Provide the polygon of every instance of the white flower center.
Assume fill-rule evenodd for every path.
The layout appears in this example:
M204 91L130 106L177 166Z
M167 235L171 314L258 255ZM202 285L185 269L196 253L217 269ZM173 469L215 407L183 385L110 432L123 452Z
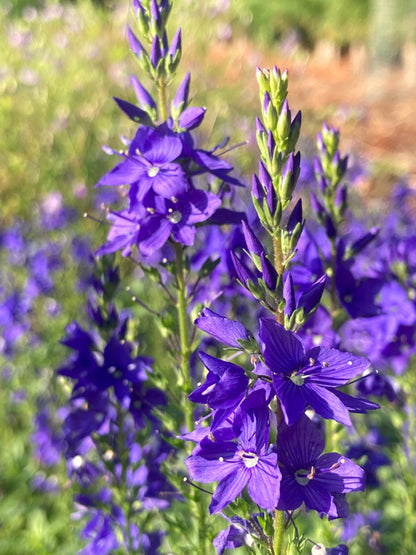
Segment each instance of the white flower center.
M169 214L168 218L170 221L171 222L175 224L179 223L182 219L182 213L176 210Z
M259 459L258 455L254 453L250 452L241 451L239 452L239 456L243 461L244 463L247 468L252 468L256 466Z
M160 168L155 166L152 166L148 168L147 173L149 177L155 177L159 172Z

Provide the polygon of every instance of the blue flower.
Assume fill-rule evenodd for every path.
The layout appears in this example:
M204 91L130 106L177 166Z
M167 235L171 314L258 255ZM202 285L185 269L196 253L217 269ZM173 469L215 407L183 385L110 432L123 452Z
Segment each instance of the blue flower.
M351 425L349 411L362 412L372 408L378 408L378 405L352 397L335 389L346 384L352 378L364 372L369 367L369 362L364 358L355 356L349 353L325 347L316 347L306 350L300 338L294 333L286 330L273 319L261 319L259 335L265 364L273 372L273 386L280 401L286 424L292 424L302 416L307 405L309 405L324 418L333 419L345 425Z
M194 402L205 403L211 408L216 409L226 409L235 408L243 398L246 392L248 386L249 380L245 375L244 370L240 367L230 362L224 361L211 356L201 351L199 355L203 363L209 371L206 381L193 392L189 395L189 399Z
M140 126L129 148L128 154L123 154L125 160L119 164L108 173L101 178L97 185L131 185L129 193L131 209L147 195L150 190L166 198L176 197L187 190L188 186L187 179L180 165L174 161L178 159L182 152L182 141L168 129L165 124L155 129Z
M348 505L345 499L345 493L355 491L363 491L365 487L365 473L363 469L345 457L337 453L329 453L321 454L325 446L324 438L314 424L307 416L303 415L292 427L282 423L279 428L277 442L277 451L282 476L279 505L279 510L295 510L304 503L308 508L327 515L330 519L337 518L342 518L348 515Z
M218 512L235 499L247 484L249 497L262 508L270 510L274 509L278 503L281 474L278 466L276 453L268 453L269 429L269 410L265 401L264 391L260 390L251 394L240 406L241 411L239 417L234 420L234 428L237 436L237 442L227 441L213 441L208 437L202 440L200 445L194 450L194 454L187 458L185 462L191 478L202 483L219 482L213 495L209 509L211 514Z
M199 190L192 190L171 199L167 199L160 196L150 196L146 198L145 206L149 215L142 220L138 240L138 248L143 256L149 256L162 247L172 235L174 241L188 246L193 245L196 231L195 225L207 220L221 204L221 199L212 193Z

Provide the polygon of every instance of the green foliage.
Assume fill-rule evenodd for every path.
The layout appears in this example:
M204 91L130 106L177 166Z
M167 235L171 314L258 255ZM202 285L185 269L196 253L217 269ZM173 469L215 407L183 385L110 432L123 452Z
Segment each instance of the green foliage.
M94 8L90 2L80 2L75 6L54 4L25 18L15 19L6 16L3 6L0 21L1 78L0 85L0 116L3 128L8 133L2 133L0 141L0 174L1 216L7 220L18 213L26 217L32 213L33 202L53 190L60 189L66 201L73 200L75 192L87 199L80 204L81 210L87 205L95 182L111 162L99 146L108 143L118 144L119 123L118 110L108 94L110 90L116 97L128 83L129 68L122 60L127 58L123 36L128 10L111 14Z
M283 38L292 30L298 32L301 43L307 47L311 47L318 39L329 39L340 45L346 45L353 41L365 41L366 36L369 1L365 0L336 1L330 0L285 0L265 3L260 0L236 0L231 3L236 23L242 27L257 40L259 40L264 44L270 45Z

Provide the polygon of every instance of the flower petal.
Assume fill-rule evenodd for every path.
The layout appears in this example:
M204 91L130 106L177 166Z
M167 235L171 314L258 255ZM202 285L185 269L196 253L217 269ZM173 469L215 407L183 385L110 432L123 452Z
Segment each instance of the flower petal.
M324 418L335 420L346 426L351 426L351 421L348 410L338 397L328 389L319 386L312 383L308 383L302 386L302 388L305 401L319 414Z
M277 442L277 452L280 462L292 471L303 468L309 468L314 465L324 449L325 445L325 441L322 434L311 420L305 414L296 422L290 426L283 424L279 426Z
M277 456L275 452L261 458L252 470L250 479L248 483L248 492L253 501L263 508L270 510L276 508L279 500L280 492L281 473L277 464Z
M221 480L216 489L209 507L210 514L212 514L220 511L228 504L236 499L236 498L241 492L247 483L250 477L250 470L243 465L245 464L235 464L233 472Z
M222 316L207 308L204 308L201 312L199 317L194 322L197 327L212 336L226 345L240 349L241 347L239 340L247 341L251 341L253 338L252 334L241 323Z
M294 384L290 379L282 377L278 375L273 375L273 386L280 401L285 420L288 425L292 424L300 418L304 411L306 403L303 393L303 387Z
M285 330L283 326L279 324L273 319L260 319L260 326L259 335L264 356L265 363L273 372L288 375L298 368L300 363L303 361L305 353L301 340L292 332Z
M145 166L141 162L137 157L133 159L128 158L116 166L108 173L103 176L95 186L107 185L114 186L130 184L136 181L146 174L146 170Z

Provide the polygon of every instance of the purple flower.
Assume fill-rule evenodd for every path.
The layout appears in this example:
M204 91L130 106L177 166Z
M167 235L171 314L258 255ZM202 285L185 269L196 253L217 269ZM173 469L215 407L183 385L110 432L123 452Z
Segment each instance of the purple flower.
M200 223L208 219L221 204L221 199L214 194L200 190L191 190L171 200L158 196L146 197L146 208L149 215L141 221L141 227L138 240L138 247L143 256L149 256L164 245L172 234L174 241L189 246L193 244L196 231L195 224Z
M226 549L235 549L244 545L245 545L245 538L247 534L244 530L232 524L226 529L221 531L218 535L213 541L213 545L216 549L218 555L222 555Z
M96 255L102 256L100 255L111 253L122 249L122 256L130 256L133 247L138 241L140 226L140 220L136 213L125 210L118 213L114 212L109 213L108 218L113 224L107 236L107 242L96 251Z
M164 125L156 129L140 126L129 148L129 153L125 155L126 159L101 178L97 185L131 185L129 195L132 208L145 197L150 190L166 198L176 197L187 190L188 186L186 177L180 165L174 162L182 153L182 141Z
M220 511L237 497L247 484L248 493L254 502L266 509L271 510L276 507L279 497L279 487L281 476L277 461L277 453L268 453L269 425L269 410L265 402L264 392L260 390L251 394L242 404L240 418L235 419L234 428L238 435L237 442L225 441L211 441L208 437L202 440L200 445L194 450L194 454L185 460L191 479L204 483L220 481L213 495L209 509L211 514Z
M112 387L119 402L125 406L129 403L131 395L131 389L134 384L139 384L146 380L146 372L149 368L150 359L141 356L131 357L132 345L115 334L111 335L102 352L98 350L92 337L75 323L67 328L68 337L61 342L75 351L75 355L62 367L58 370L59 374L66 376L76 381L73 390L73 397L80 393L84 397L86 392L103 392Z
M194 402L205 403L211 408L216 409L226 409L235 408L243 398L246 392L250 380L245 375L244 370L240 367L234 364L213 357L201 351L199 355L203 363L209 371L206 381L193 392L189 395L189 399Z
M279 510L295 510L304 503L309 508L328 515L329 519L342 518L348 515L348 505L345 499L345 493L353 491L363 491L365 486L365 475L364 470L347 458L337 453L329 453L321 454L325 446L324 438L310 419L303 415L290 427L283 422L279 428L277 442L277 450L282 476L280 498L278 506Z
M365 410L360 399L355 399L346 394L342 393L343 401L339 398L341 393L334 389L344 385L352 378L360 374L369 367L369 363L366 359L341 351L324 347L314 347L306 351L300 338L294 333L286 330L273 319L261 319L259 335L265 363L273 373L273 386L280 401L286 424L292 424L302 416L308 404L319 414L325 418L335 420L345 425L351 425L349 410ZM365 408L378 408L370 404Z
M240 323L222 316L207 308L204 308L201 312L199 316L195 321L195 325L200 329L209 334L219 341L229 346L237 349L241 349L244 342L250 342L254 341L252 334Z

